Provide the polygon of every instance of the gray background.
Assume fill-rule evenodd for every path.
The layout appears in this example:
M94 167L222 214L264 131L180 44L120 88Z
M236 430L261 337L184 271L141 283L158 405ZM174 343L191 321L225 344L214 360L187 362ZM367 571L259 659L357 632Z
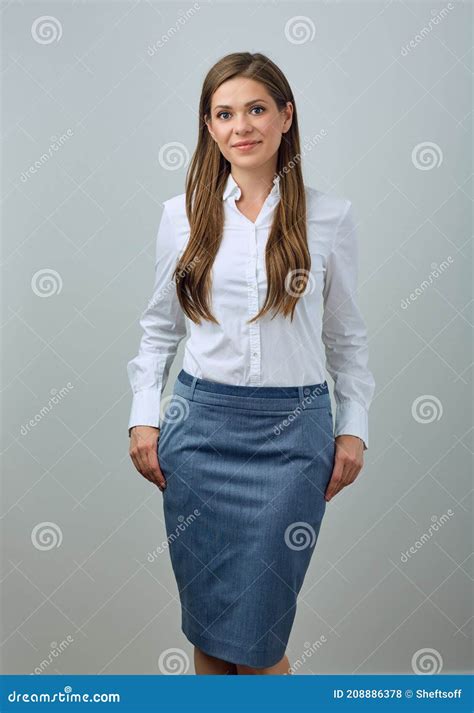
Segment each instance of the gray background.
M185 168L196 142L198 101L204 74L217 59L231 51L262 51L283 68L295 92L302 138L323 137L303 154L305 183L348 198L354 203L360 239L360 303L370 334L370 365L378 384L370 414L370 445L359 480L331 501L301 595L287 655L299 673L461 672L471 670L472 594L471 463L472 456L471 131L471 4L426 2L201 2L196 12L170 32L192 3L136 2L5 2L2 6L2 297L2 617L1 652L3 673L157 674L170 670L175 648L178 671L192 673L192 648L181 632L177 591L167 551L149 562L148 554L165 540L161 493L137 473L128 455L127 421L132 400L125 365L138 351L140 313L151 296L155 239L163 200L184 191ZM31 32L36 19L47 14L59 20L63 33L40 43ZM181 362L181 348L164 394L169 394ZM151 56L147 49L164 34L168 40ZM444 266L440 274L427 283L436 266ZM401 554L412 547L414 552L405 563ZM303 34L293 25L303 15ZM445 8L437 25L429 21ZM63 135L59 151L49 149ZM176 153L165 145L179 143Z

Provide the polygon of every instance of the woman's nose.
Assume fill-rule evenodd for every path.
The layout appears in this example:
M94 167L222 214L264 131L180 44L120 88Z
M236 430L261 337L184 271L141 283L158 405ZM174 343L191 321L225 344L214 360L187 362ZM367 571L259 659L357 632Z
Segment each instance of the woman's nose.
M246 131L251 127L251 124L248 118L249 117L244 116L238 117L238 115L235 119L234 127L236 132L237 131L240 135L241 134Z

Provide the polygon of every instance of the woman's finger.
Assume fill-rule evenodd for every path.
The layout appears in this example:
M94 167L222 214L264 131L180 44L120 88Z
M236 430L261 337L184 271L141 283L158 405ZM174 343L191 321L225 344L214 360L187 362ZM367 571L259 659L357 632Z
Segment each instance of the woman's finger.
M166 488L166 481L159 465L157 453L157 447L149 450L147 454L147 473L152 481L160 488Z
M130 454L130 456L135 467L139 474L146 478L148 480L150 480L145 470L144 471L145 466L144 462L143 462L141 454L134 455Z
M330 481L326 490L325 494L325 498L328 503L330 499L335 495L339 488L340 481L342 477L343 471L343 464L342 460L336 457Z

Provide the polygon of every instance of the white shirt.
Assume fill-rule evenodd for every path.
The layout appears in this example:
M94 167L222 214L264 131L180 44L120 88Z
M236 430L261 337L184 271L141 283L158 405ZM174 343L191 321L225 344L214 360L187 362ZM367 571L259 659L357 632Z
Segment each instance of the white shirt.
M271 320L272 311L249 326L245 321L255 315L263 304L266 292L265 247L274 211L280 196L278 175L254 223L241 213L235 203L242 192L230 173L223 194L224 210L224 233L212 269L211 311L219 322L215 324L203 319L199 326L184 314L178 300L172 274L177 260L184 250L190 233L185 207L185 192L164 201L156 242L155 280L152 299L140 318L143 333L137 356L126 364L133 395L129 429L135 425L161 426L160 400L179 344L188 332L182 368L190 374L208 380L238 385L261 386L295 386L322 383L326 378L326 367L334 381L334 397L336 404L334 436L344 434L357 435L368 449L368 411L375 387L375 381L368 367L367 330L356 301L358 262L358 248L351 202L306 186L307 218L307 236L312 265L306 292L297 302L293 322L279 314Z

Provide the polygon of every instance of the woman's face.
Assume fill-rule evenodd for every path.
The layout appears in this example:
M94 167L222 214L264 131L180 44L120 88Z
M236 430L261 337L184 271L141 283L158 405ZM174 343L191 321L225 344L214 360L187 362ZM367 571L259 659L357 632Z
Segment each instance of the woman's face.
M229 162L242 168L256 168L265 164L277 153L283 135L291 126L293 108L291 102L287 102L287 107L281 112L263 84L255 80L242 77L235 77L221 84L212 96L211 115L205 119L209 131L218 145L221 152ZM249 146L240 148L235 145L244 141L256 142Z

